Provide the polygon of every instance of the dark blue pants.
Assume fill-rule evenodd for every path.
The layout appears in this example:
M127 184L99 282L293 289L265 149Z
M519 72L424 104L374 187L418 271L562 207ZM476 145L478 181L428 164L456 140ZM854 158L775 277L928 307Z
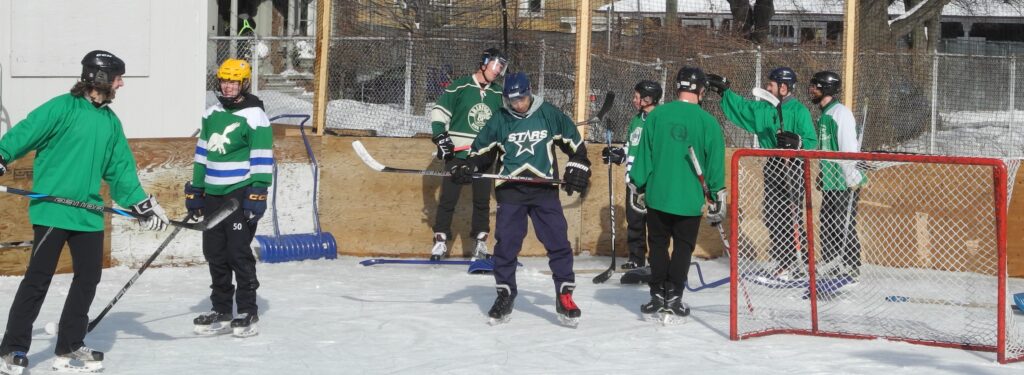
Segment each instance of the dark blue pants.
M495 265L494 272L496 284L504 284L509 286L513 296L517 294L516 278L517 258L527 231L527 216L533 223L535 234L546 250L555 285L556 295L563 283L576 281L573 269L573 253L567 235L567 224L561 205L556 196L550 199L541 199L529 204L499 203L497 207L494 256Z

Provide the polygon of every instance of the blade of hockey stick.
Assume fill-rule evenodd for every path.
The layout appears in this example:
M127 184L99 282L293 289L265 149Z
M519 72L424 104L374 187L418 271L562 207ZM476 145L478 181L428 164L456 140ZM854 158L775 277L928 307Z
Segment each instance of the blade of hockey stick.
M983 303L951 300L924 298L892 295L884 297L887 302L929 304L935 305L956 306L976 308L997 308L997 303Z
M139 219L143 219L145 216L123 209L103 206L49 195L0 185L0 192L4 192L27 197L33 199L56 203L98 212L111 213L130 218ZM210 227L207 222L197 223L189 223L180 221L170 220L169 224L173 226L202 231ZM237 201L233 204L236 210L238 205Z
M212 214L204 218L203 222L193 224L193 227L188 229L194 229L204 231L212 228L216 226L237 210L241 204L234 198L231 198L228 202L222 205L221 208Z
M614 101L615 95L613 91L608 91L605 96L604 101L597 114L594 118L578 122L576 122L576 125L586 125L600 123L603 119L605 115L609 112L612 107Z
M752 88L752 95L758 98L766 101L770 103L773 107L777 107L779 104L779 99L774 96L771 92L759 87Z
M612 107L615 97L614 92L608 91L605 96L604 102L598 112L597 117L598 121L603 120L604 116L609 112Z
M96 318L89 322L87 329L87 333L92 331L105 316L142 274L164 249L177 235L183 227L179 226L172 231L164 241L139 269L135 274L109 303L104 309ZM186 222L191 219L191 214L182 221ZM233 199L235 205L237 206L237 201Z
M450 172L442 171L424 170L395 168L386 166L375 160L369 153L361 142L357 140L352 143L353 148L356 153L368 167L380 172L399 173L414 174L431 176L446 177L450 176ZM547 178L480 173L474 173L472 178L480 178L511 181L527 183L544 184L563 184L564 180Z

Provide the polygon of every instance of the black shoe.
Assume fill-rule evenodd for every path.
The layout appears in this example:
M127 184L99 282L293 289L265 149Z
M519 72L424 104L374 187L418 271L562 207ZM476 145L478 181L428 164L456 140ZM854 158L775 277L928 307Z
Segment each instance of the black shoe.
M194 319L194 325L200 325L207 326L217 322L227 322L232 320L232 315L229 313L219 313L215 311L210 311L204 313L200 315Z
M640 309L643 314L653 314L661 310L666 305L665 296L663 288L659 287L651 286L651 299L648 303L641 305Z
M643 262L639 262L634 260L631 260L621 265L621 269L624 270L630 270L639 268L644 267L644 266Z
M665 292L668 296L665 301L665 305L660 312L680 316L688 316L690 313L690 309L686 304L682 302L683 289L676 290L674 286L668 285Z
M495 301L488 313L488 315L491 319L493 324L502 323L507 322L514 307L514 298L511 294L510 286L503 284L496 285L497 296Z
M231 321L231 328L242 328L249 327L259 321L258 314L254 313L240 313L239 316Z

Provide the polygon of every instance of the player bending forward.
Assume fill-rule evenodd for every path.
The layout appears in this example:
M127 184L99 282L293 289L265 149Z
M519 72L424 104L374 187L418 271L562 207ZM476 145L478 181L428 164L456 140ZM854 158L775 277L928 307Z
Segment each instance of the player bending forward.
M572 120L542 98L531 95L529 80L524 73L516 73L506 78L503 91L504 105L500 113L492 117L473 142L469 159L457 159L450 169L452 182L463 184L473 183L472 173L487 169L493 162L501 151L502 175L556 178L552 146L557 143L569 157L565 170L563 187L569 195L585 192L589 184L590 166L583 141ZM556 309L561 323L571 326L578 325L581 311L571 298L574 290L573 253L567 234L567 223L560 203L557 185L502 181L497 181L495 191L497 205L494 260L497 297L488 314L493 325L509 321L517 293L516 278L517 258L527 231L527 216L532 220L537 237L546 248L556 290Z

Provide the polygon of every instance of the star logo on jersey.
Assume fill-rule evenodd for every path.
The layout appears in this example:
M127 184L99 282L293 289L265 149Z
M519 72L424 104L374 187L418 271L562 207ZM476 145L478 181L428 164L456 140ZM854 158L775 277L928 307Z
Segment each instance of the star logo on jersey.
M546 139L548 134L547 130L543 130L541 131L532 131L513 133L508 136L508 142L516 145L518 149L515 155L517 157L525 153L535 155L534 147Z
M229 134L240 126L240 123L236 122L227 126L221 134L215 133L211 135L208 141L208 150L212 152L218 152L222 154L226 154L225 146L231 143L228 137Z
M479 132L493 115L492 109L483 103L477 103L469 110L467 118L469 125L474 131Z

